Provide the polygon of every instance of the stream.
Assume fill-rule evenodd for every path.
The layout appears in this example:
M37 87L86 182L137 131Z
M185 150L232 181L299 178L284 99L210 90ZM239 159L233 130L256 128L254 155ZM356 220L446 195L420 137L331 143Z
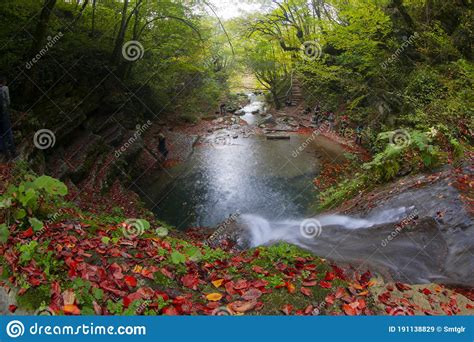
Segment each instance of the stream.
M317 202L317 192L312 182L321 168L321 156L326 160L344 159L343 148L322 136L290 133L290 140L268 140L264 134L257 134L255 129L266 115L262 98L251 95L249 104L233 117L234 125L214 131L206 138L206 142L195 147L189 159L160 173L158 178L144 188L151 208L159 218L181 229L192 227L215 227L230 217L238 218L235 224L242 247L247 248L284 241L298 245L320 256L337 261L377 270L387 278L409 283L426 283L435 282L458 285L474 286L474 275L471 268L474 263L474 225L470 216L463 211L458 195L448 181L425 189L414 189L388 198L368 211L357 211L348 216L333 214L314 217L314 206ZM396 230L398 222L417 217L416 228ZM447 211L445 222L435 220L441 207ZM238 125L239 120L244 120L248 125Z
M317 157L325 154L335 159L342 155L342 149L333 145L327 138L292 133L290 140L269 140L262 134L255 134L255 127L264 116L265 104L261 96L250 94L250 103L242 109L243 115L233 117L235 121L244 120L248 125L237 125L216 131L206 138L206 143L197 146L188 160L162 172L154 182L143 188L146 193L154 212L164 221L182 229L192 226L215 226L237 212L255 214L273 218L298 217L307 215L310 207L316 203L317 193L312 181L320 170L320 161ZM295 155L299 147L305 147ZM263 114L251 114L258 111Z

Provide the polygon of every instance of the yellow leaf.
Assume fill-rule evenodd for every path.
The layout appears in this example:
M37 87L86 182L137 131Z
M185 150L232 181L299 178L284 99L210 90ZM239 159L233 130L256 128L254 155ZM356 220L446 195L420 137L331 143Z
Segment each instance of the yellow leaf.
M221 286L224 280L225 279L218 279L213 281L212 280L212 284L217 288Z
M137 265L133 268L132 272L135 273L141 273L143 269L143 267L139 265Z
M210 301L218 301L222 298L222 294L218 293L213 293L206 295L206 298Z

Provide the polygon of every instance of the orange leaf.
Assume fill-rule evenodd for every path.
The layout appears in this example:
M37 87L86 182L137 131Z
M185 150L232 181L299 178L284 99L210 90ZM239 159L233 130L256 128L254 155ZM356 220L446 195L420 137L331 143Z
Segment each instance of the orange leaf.
M211 282L216 288L219 288L222 284L224 280L225 279L218 279Z
M346 314L346 315L350 315L351 316L356 315L356 310L351 305L347 304L343 304L343 309Z
M374 280L370 280L367 284L368 287L372 287L372 286L376 285L377 282Z
M296 289L295 285L291 284L293 283L287 282L286 285L287 289L289 293L294 293Z
M206 298L211 301L218 301L222 298L222 294L218 293L213 293L206 295Z
M80 315L81 311L80 310L76 305L71 304L69 305L65 305L63 308L63 312L66 314L76 315Z

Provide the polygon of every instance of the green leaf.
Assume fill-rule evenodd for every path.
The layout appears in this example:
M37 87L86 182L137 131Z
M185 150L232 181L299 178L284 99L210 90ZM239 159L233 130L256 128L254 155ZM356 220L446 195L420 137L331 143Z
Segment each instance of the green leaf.
M108 237L102 237L101 241L103 242L101 243L108 244L109 244L110 240L110 238Z
M29 218L29 222L31 225L34 231L36 232L42 229L43 227L44 226L42 221L38 220L39 219L32 217L34 218Z
M168 229L165 227L161 227L157 228L155 232L158 237L166 237L168 234Z
M0 198L0 209L6 209L11 207L12 203L12 201L10 197L5 197L7 198L1 197Z
M135 220L137 221L139 225L143 228L143 232L147 231L150 227L150 223L147 220L143 219L139 219Z
M92 289L92 293L95 299L100 300L102 300L104 294L103 290L99 288L93 287Z
M38 188L44 189L47 192L52 195L58 195L63 196L67 195L68 191L67 186L63 183L60 181L49 176L44 175L39 177L34 181L34 186Z
M183 263L184 264L186 260L186 257L184 255L177 251L173 251L171 255L171 257L172 263L177 264Z
M198 261L202 258L202 254L199 248L194 246L188 247L185 251L186 256L192 261Z
M14 214L14 218L17 220L19 220L23 219L26 215L27 214L25 210L23 209L19 209L17 210L16 210Z
M9 235L9 230L7 225L5 224L0 224L0 243L2 243L2 244L7 242Z

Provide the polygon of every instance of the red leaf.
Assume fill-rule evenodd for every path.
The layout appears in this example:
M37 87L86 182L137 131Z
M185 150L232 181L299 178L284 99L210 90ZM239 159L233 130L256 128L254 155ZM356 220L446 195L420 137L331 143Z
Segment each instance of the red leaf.
M12 313L14 313L16 311L17 307L16 305L10 304L8 307L9 311Z
M268 274L268 273L264 268L260 266L254 265L252 268L253 271L260 274Z
M227 293L232 296L232 295L236 294L236 291L234 289L234 285L233 281L228 281L230 282L225 283L225 286L224 284Z
M239 279L236 283L235 282L234 289L239 290L245 289L249 286L247 281L243 279Z
M429 295L433 293L427 288L425 288L421 290L422 293L426 295Z
M326 272L325 279L326 281L330 281L334 279L335 277L335 273L331 272Z
M242 295L243 300L244 299L247 300L255 300L262 296L262 292L260 290L253 288L248 290Z
M319 284L321 287L326 288L328 289L332 287L331 283L324 281L320 281Z
M308 287L315 286L317 285L317 281L315 280L311 281L306 281L302 282L302 285Z
M170 307L167 307L162 310L162 314L164 315L173 316L179 315L179 313L177 309L173 306L168 306Z
M399 291L401 291L410 290L411 288L411 287L405 284L398 282L396 282L395 285Z
M334 304L335 300L335 299L334 295L330 294L331 295L327 295L325 298L326 303L328 303L330 305Z
M346 292L344 288L340 287L336 290L335 294L335 298L341 298L345 296L346 294Z
M286 315L290 315L293 310L293 305L289 304L285 304L282 308L281 311Z
M21 237L24 238L28 238L34 235L34 233L32 227L29 228L21 234Z
M312 294L311 290L305 287L301 287L301 290L300 288L301 293L305 294L304 295L309 297L313 295Z
M137 281L135 277L131 276L125 276L124 279L125 283L129 286L131 287L135 287L137 285Z
M257 301L255 300L251 300L249 301L237 301L229 304L229 308L233 311L242 313L253 309L256 307L257 303Z
M189 274L184 276L181 279L181 281L185 287L192 288L190 289L196 290L198 289L198 285L199 281L196 275Z

